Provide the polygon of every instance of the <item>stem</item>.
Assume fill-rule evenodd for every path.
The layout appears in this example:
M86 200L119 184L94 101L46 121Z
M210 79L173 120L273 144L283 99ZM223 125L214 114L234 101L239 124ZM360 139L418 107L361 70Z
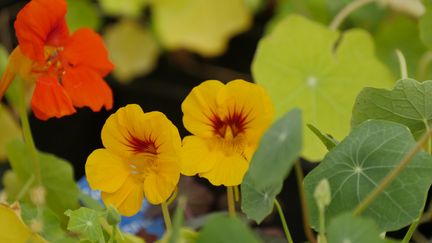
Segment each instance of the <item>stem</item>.
M353 12L361 7L370 3L374 2L376 0L354 0L354 1L344 7L336 16L331 23L329 27L332 30L337 30L344 20Z
M23 186L16 197L15 201L18 201L22 199L25 195L29 189L30 187L33 183L35 179L35 177L36 176L32 175L30 177Z
M109 240L109 243L113 243L116 242L115 237L116 237L117 227L115 224L113 227L112 225L112 231L111 236Z
M234 196L235 202L239 202L240 199L239 186L234 186Z
M171 195L166 203L168 207L176 198L178 193L178 188L176 187L174 191Z
M312 243L316 243L317 242L315 238L314 234L309 226L309 213L306 199L304 191L303 183L304 177L302 169L299 161L297 161L294 165L296 176L299 195L302 209L303 225L304 232L308 241Z
M327 240L325 234L325 208L323 207L324 208L319 208L319 227L320 231L319 233L320 239L320 243L327 243Z
M172 226L171 219L169 213L168 207L166 202L164 202L161 204L162 212L166 228L167 232L169 230L171 230Z
M234 200L234 190L232 186L227 186L227 196L228 208L229 216L232 217L236 217L235 203Z
M289 230L285 219L284 214L279 202L275 198L274 203L277 209L284 231L286 238L288 243L293 243L293 241Z
M421 58L418 65L417 75L417 79L420 81L423 81L427 79L428 69L432 60L432 51L427 51Z
M407 65L406 60L402 52L398 49L396 49L396 53L398 58L401 74L401 78L403 79L407 79L408 77L407 69Z
M416 230L417 226L419 225L420 219L421 218L417 218L410 226L406 234L401 242L404 243L409 243L411 238L412 238L412 236Z
M428 130L420 139L416 144L409 152L400 162L383 180L363 201L356 207L353 213L355 215L359 215L378 197L403 170L410 162L413 157L419 152L432 135L432 130Z
M25 97L25 87L23 79L18 79L19 86L18 97L18 106L21 123L23 131L24 139L27 147L30 151L32 159L35 178L38 185L42 185L40 162L38 156L38 152L33 139L29 122L28 117L26 104Z

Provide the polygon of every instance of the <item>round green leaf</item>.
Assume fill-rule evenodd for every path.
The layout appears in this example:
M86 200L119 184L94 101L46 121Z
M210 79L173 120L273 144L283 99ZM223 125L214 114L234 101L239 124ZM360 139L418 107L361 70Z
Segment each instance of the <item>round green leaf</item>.
M67 229L73 232L78 233L81 240L87 240L91 242L103 242L104 237L101 225L99 221L99 217L101 216L101 213L89 208L82 207L74 211L68 210L64 213L70 218L67 227Z
M261 140L260 144L252 159L250 166L245 176L241 185L242 203L241 207L243 212L250 218L259 223L268 215L273 211L274 200L282 188L284 179L287 177L293 165L298 158L302 147L302 130L301 113L297 108L288 113L269 128L266 132Z
M244 0L158 0L152 2L152 14L154 26L159 38L165 47L171 50L176 49L186 49L207 56L216 56L222 54L226 49L229 39L235 35L248 29L251 24L252 18L251 10L247 5Z
M310 221L312 226L317 229L319 214L313 195L313 191L322 179L327 179L330 184L332 197L331 202L326 211L326 220L330 219L342 212L353 210L356 206L376 188L387 175L415 145L415 141L407 127L397 123L379 120L369 120L354 128L348 136L327 154L323 161L311 172L307 175L304 182L307 199L310 210ZM372 203L362 214L372 219L379 225L380 231L390 231L397 230L409 224L418 217L423 208L425 198L432 182L432 156L421 150L404 170Z
M364 86L372 86L385 87L390 85L392 78L387 68L375 57L373 41L368 33L360 29L350 30L346 32L341 36L338 32L329 30L324 26L297 15L291 15L282 21L275 27L274 31L260 41L252 67L253 75L257 83L263 85L267 90L272 98L276 108L277 115L281 116L290 109L297 107L301 108L303 112L303 125L312 124L340 139L348 133L352 107L356 96ZM321 160L327 150L311 131L305 128L305 144L303 155L306 159L313 161Z
M100 27L101 23L101 17L99 12L94 3L89 0L67 0L68 7L68 11L66 17L66 18L70 31L73 32L80 28L84 27L88 27L94 30L96 30Z
M104 34L105 43L109 52L110 58L115 65L115 68L113 74L120 82L126 83L131 81L136 77L140 75L145 75L152 71L155 68L160 52L158 45L152 34L149 30L135 22L126 20L122 21L109 27Z
M350 213L346 213L336 217L331 221L327 230L327 234L328 242L337 243L377 243L385 243L386 241L379 236L380 233L376 224L373 220L367 218L363 218L355 217Z

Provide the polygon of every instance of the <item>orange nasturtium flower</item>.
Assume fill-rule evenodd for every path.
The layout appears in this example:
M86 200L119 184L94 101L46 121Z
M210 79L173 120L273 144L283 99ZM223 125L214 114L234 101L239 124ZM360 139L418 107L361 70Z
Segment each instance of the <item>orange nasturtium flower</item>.
M206 178L214 185L236 186L240 184L249 166L249 163L262 135L272 122L274 110L271 100L263 88L255 84L240 80L231 81L225 85L217 80L206 81L194 88L182 103L183 121L185 128L194 135L183 138L181 169L182 174L189 175L198 175Z
M130 216L136 214L141 207L144 196L151 204L160 204L166 201L176 188L180 175L179 163L180 157L181 140L178 130L164 114L156 111L144 113L139 105L133 104L121 108L109 117L103 127L101 135L104 148L93 151L88 157L85 168L90 187L95 190L101 190L102 199L107 206L111 205L117 208L122 215Z
M104 105L106 109L111 109L113 101L111 90L103 79L113 68L113 64L109 61L107 51L100 36L89 28L82 28L70 35L65 17L67 10L66 2L62 0L32 0L20 11L14 24L19 45L15 49L10 56L7 68L0 83L0 100L3 96L5 91L16 75L25 80L36 83L31 103L33 111L37 118L44 120L53 117L60 117L77 112L74 107L89 107L94 111L99 111Z

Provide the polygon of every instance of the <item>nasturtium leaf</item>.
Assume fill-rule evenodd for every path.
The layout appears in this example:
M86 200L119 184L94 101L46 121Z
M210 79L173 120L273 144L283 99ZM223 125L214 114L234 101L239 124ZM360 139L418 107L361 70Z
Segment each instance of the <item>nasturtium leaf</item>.
M252 20L252 12L245 2L245 0L158 0L152 2L152 17L155 30L160 40L165 47L171 50L176 49L186 49L200 54L204 56L216 56L222 54L227 47L228 42L230 38L239 33L244 31L250 27Z
M19 126L9 110L2 104L0 104L0 126L2 130L1 129L0 138L0 162L5 161L6 157L6 153L5 148L6 144L15 139L17 139L21 137L21 131Z
M430 30L432 27L432 6L430 3L426 8L424 15L420 18L419 22L420 38L423 43L430 49L432 49L432 34Z
M302 128L301 113L299 109L294 109L281 118L268 129L261 140L260 144L252 159L250 166L245 176L241 185L242 201L242 211L250 218L259 223L268 215L272 212L275 197L279 194L282 188L284 179L287 177L293 165L299 157L302 146Z
M21 216L24 221L27 225L32 225L35 221L39 221L42 227L42 231L40 233L44 238L51 242L68 242L73 243L71 242L76 242L76 239L70 238L62 228L60 221L57 215L46 207L43 207L38 209L28 204L24 203L21 206Z
M106 15L117 16L122 16L130 18L136 18L140 16L144 9L148 4L150 0L120 0L122 1L116 0L99 0L100 5L103 11Z
M310 221L313 228L318 229L319 213L313 196L313 192L319 182L323 179L327 179L330 185L332 197L330 205L326 208L326 219L328 220L343 212L352 210L379 185L389 172L395 168L411 149L415 146L416 142L407 127L394 122L379 120L369 120L354 128L348 136L329 152L321 163L307 175L304 181L306 195L310 211ZM409 224L416 218L422 210L425 198L432 182L432 156L421 150L398 176L370 205L362 214L372 219L379 225L380 231L391 231L399 229Z
M68 11L66 17L66 18L70 31L73 32L80 28L85 27L92 28L90 29L96 30L100 27L101 23L101 17L99 11L96 6L92 1L88 0L67 0L68 7Z
M101 213L92 209L82 207L73 211L68 209L65 213L69 218L69 223L68 221L67 229L73 232L78 233L80 240L87 240L93 242L103 242L104 237L101 225L99 222L99 218L101 215Z
M196 241L196 243L223 243L242 242L255 243L262 242L248 227L244 222L237 218L230 217L226 215L216 215L211 217L207 223L200 232Z
M297 15L290 15L279 23L272 32L260 41L252 66L253 75L257 83L265 87L272 98L276 108L277 116L282 116L285 112L294 107L300 107L303 112L303 124L314 124L339 139L343 138L348 133L352 107L356 96L364 86L385 87L389 86L393 80L388 69L375 57L372 38L367 32L359 29L348 30L341 35L336 31L329 30L327 27ZM327 150L311 131L305 128L305 144L303 156L310 161L316 161L321 160Z
M377 56L389 66L396 77L400 77L400 66L395 50L398 49L403 53L407 63L408 77L416 77L418 64L422 56L428 49L423 45L419 39L419 31L417 27L417 22L416 20L403 15L396 15L378 23L377 29L374 35L376 44ZM427 75L426 73L421 75Z
M16 201L16 197L17 197L23 185L19 179L16 175L12 170L8 170L3 173L2 181L3 189L6 194L6 200L8 203L12 203ZM1 204L1 200L0 198L0 202Z
M26 225L24 223L19 217L14 210L6 205L0 203L0 242L26 242L39 243L43 243L48 242L37 234L32 232L32 230Z
M340 141L338 141L329 135L322 132L317 128L311 124L307 124L307 127L320 139L322 143L326 146L327 150L330 150L336 146L339 142Z
M426 130L432 126L432 81L427 81L420 83L412 79L404 79L398 81L392 90L369 88L365 88L358 96L353 109L352 124L354 127L369 119L378 119L391 121L403 124L408 127L416 138L422 135Z
M372 219L360 217L355 217L350 213L345 213L335 217L330 222L327 229L327 236L328 242L337 243L343 243L347 242L352 243L385 243L386 241L380 237L380 232L377 225Z
M72 167L68 162L53 155L41 152L38 152L38 158L40 163L41 169L42 183L46 190L46 204L61 220L65 218L63 214L65 210L78 208L78 200L79 190L74 180ZM22 141L14 140L6 146L6 149L10 164L13 170L24 185L34 173L31 152Z
M137 23L130 20L124 20L107 28L104 35L104 39L111 59L116 67L113 72L114 76L121 82L125 83L131 81L136 77L140 75L145 75L152 71L156 65L160 52L158 44L151 31Z

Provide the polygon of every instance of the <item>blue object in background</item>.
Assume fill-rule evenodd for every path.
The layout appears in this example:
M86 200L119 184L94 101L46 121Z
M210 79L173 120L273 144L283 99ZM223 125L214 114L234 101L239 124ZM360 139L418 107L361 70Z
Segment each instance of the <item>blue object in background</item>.
M142 208L136 215L129 217L122 216L119 226L122 231L132 234L137 234L142 228L148 233L157 236L159 240L164 232L164 222L162 217L153 218L151 219L145 218L144 214L150 206L147 200L143 200ZM80 189L84 194L88 195L95 200L99 201L103 205L100 194L100 191L96 191L91 189L85 176L78 181L78 185Z

